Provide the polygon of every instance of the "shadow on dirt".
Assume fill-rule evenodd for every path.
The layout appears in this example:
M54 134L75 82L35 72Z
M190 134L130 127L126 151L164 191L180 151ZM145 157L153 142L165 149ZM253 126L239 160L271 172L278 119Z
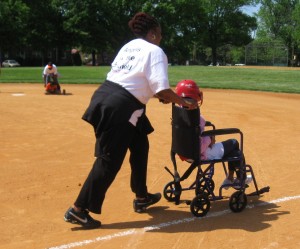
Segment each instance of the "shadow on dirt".
M210 211L205 217L194 217L189 211L189 206L182 204L182 210L172 210L165 206L157 206L148 209L147 213L141 215L151 216L148 221L141 221L123 222L107 224L103 224L100 229L112 229L116 230L125 229L143 229L147 232L171 233L192 232L204 232L225 229L243 230L253 232L264 230L271 226L270 222L277 220L282 215L286 215L290 213L289 211L282 211L277 204L259 201L255 200L255 204L250 202L245 210L240 213L233 213L228 207L227 201L222 201L214 202ZM73 231L85 229L80 227L73 227ZM175 204L170 203L170 206Z

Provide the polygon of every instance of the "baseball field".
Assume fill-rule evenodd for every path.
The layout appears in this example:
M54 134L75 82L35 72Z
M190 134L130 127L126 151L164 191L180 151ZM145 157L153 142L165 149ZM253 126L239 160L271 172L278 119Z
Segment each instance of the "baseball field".
M134 197L130 189L130 167L127 156L122 168L107 194L102 215L91 215L102 222L102 228L93 230L84 230L63 220L64 213L75 199L93 163L94 137L92 127L83 121L81 117L97 85L62 84L62 88L66 89L68 95L44 95L44 90L41 84L23 84L6 83L0 85L0 238L0 248L9 249L82 248L86 249L105 248L130 248L193 249L197 248L222 249L300 249L300 210L300 158L299 154L300 142L300 94L232 90L204 89L204 102L201 111L205 118L215 124L217 128L238 128L244 133L244 151L247 163L252 165L259 188L269 186L271 191L260 196L248 197L248 206L240 213L233 213L229 208L229 199L234 190L223 191L225 198L219 201L212 202L210 212L203 218L196 218L191 214L189 206L184 203L176 205L164 199L144 213L140 214L133 212L132 203ZM149 136L150 144L148 179L149 192L162 192L165 185L173 179L165 170L164 166L173 167L170 158L171 136L171 105L160 104L157 99L152 99L147 108L148 116L156 131ZM225 177L221 165L216 165L214 179L217 189ZM191 200L194 196L194 191L185 191L181 198ZM178 161L179 172L184 172L190 164ZM196 178L194 173L182 185L188 184ZM254 192L254 187L251 183L246 193Z

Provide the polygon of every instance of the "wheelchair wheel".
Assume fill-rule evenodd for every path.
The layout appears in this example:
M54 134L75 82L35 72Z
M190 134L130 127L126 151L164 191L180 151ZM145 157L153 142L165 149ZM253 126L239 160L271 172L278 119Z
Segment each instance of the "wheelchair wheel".
M208 212L210 208L210 201L207 194L205 193L204 193L196 196L192 201L190 205L190 210L193 215L197 217L201 217L205 216Z
M229 202L229 206L232 211L236 213L240 212L246 207L247 203L247 198L246 194L242 191L235 191L231 196Z
M165 185L163 192L164 198L169 201L172 202L170 201L175 201L175 182L173 181Z
M204 192L208 194L209 196L210 194L210 193L214 191L215 187L215 183L214 183L213 179L209 178L206 178L206 181L203 177L202 179L200 179L199 183L198 188L196 187L195 191L196 197L199 193L200 194Z

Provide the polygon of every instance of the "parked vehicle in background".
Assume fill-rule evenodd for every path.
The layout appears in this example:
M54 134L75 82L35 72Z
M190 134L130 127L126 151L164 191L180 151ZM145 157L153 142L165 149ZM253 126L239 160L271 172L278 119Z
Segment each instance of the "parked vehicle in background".
M21 65L15 60L5 60L2 64L3 67L18 67Z

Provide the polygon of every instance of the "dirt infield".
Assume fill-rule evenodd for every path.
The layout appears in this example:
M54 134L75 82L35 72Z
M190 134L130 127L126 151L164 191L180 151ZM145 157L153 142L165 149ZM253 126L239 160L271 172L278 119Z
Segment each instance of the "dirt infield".
M62 86L72 95L60 96L44 95L42 86L37 84L0 84L0 217L0 248L6 249L73 248L163 248L186 248L233 249L237 248L258 249L300 249L300 214L299 207L300 191L299 187L300 177L299 157L300 139L300 95L292 94L279 94L243 91L204 89L204 105L201 110L206 119L211 121L219 128L238 127L244 134L244 147L247 163L252 164L259 187L270 186L272 190L260 197L248 197L248 207L241 213L232 213L228 206L228 198L212 203L211 209L205 218L196 218L190 213L189 206L184 204L176 205L163 199L146 213L140 214L133 212L132 203L134 196L129 189L130 169L127 157L117 178L108 192L102 215L92 215L103 223L102 228L95 230L81 230L77 226L64 222L63 217L64 213L76 197L93 163L94 138L92 128L80 119L97 85L68 85ZM172 169L169 152L171 143L170 124L171 105L162 105L154 98L147 107L148 115L155 129L154 133L150 135L150 146L148 187L151 192L162 191L164 187L172 178L163 168L167 166ZM218 186L225 176L219 167L216 171L214 178ZM194 198L193 191L183 193L183 198ZM179 162L179 171L187 169L187 164ZM233 190L226 190L225 195L229 198ZM249 192L254 190L252 183L249 188Z

